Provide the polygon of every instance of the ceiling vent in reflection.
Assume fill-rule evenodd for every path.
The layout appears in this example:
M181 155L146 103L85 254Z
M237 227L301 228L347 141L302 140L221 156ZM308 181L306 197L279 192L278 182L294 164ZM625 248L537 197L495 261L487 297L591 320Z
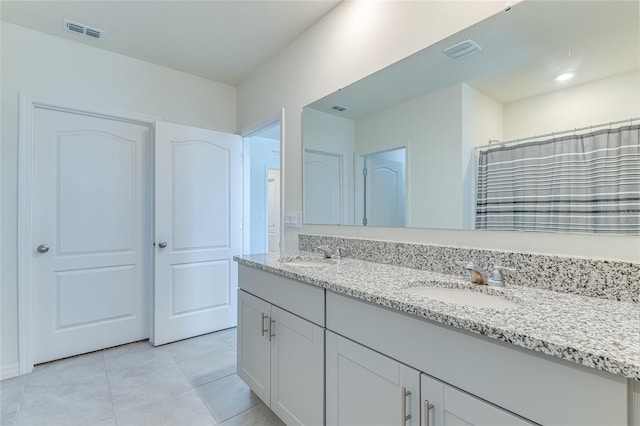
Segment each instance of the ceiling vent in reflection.
M445 53L450 57L454 59L459 59L468 56L481 50L481 46L474 41L469 39L462 42L456 44L444 50Z
M105 35L105 31L89 27L83 24L82 24L64 19L64 25L66 29L72 32L85 35L97 39L102 39Z
M343 112L347 110L348 108L344 106L339 105L335 105L330 108L332 109L341 112Z

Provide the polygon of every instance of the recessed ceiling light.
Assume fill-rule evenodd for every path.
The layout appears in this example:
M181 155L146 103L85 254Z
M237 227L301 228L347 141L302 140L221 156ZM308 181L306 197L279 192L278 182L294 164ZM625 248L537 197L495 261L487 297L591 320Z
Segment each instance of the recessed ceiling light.
M574 74L572 73L565 73L561 74L556 77L556 81L561 82L563 82L569 80L574 77Z

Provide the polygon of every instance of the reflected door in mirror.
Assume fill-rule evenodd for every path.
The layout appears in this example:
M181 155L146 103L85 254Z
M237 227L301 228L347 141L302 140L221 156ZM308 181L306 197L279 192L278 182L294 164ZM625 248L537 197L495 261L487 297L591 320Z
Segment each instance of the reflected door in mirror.
M373 226L405 227L405 157L405 148L386 152L367 155L364 159L366 173L364 174L364 191L366 195L364 199L365 219L362 224Z
M304 185L305 189L304 204L304 222L308 224L340 224L342 207L341 203L342 173L342 155L312 150L305 150L304 157Z

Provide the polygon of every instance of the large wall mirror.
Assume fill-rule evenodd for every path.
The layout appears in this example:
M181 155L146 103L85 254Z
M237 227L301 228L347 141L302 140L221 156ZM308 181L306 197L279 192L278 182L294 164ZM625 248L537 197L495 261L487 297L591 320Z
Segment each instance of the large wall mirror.
M525 143L532 144L566 135L582 135L624 126L631 128L640 124L640 31L639 1L550 1L526 0L357 82L306 106L303 111L303 178L304 220L306 224L418 227L453 229L478 229L478 155L491 140L497 146L514 146ZM626 232L618 225L594 232L637 233L640 190L640 177L637 170L620 192L628 195L629 203L622 208L609 206L610 211L623 209L635 224L635 232ZM633 175L633 171L612 170L613 175ZM562 212L563 205L557 204L553 208Z

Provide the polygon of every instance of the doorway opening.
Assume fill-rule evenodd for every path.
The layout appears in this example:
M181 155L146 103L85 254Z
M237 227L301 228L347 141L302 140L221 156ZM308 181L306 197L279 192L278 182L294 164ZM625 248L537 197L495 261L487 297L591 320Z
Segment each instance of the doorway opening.
M243 222L244 242L243 253L248 254L275 252L280 252L281 246L281 121L277 120L266 126L244 136L244 218Z
M358 211L362 226L368 226L405 227L406 220L406 147L361 155L358 160L359 177L358 190Z

